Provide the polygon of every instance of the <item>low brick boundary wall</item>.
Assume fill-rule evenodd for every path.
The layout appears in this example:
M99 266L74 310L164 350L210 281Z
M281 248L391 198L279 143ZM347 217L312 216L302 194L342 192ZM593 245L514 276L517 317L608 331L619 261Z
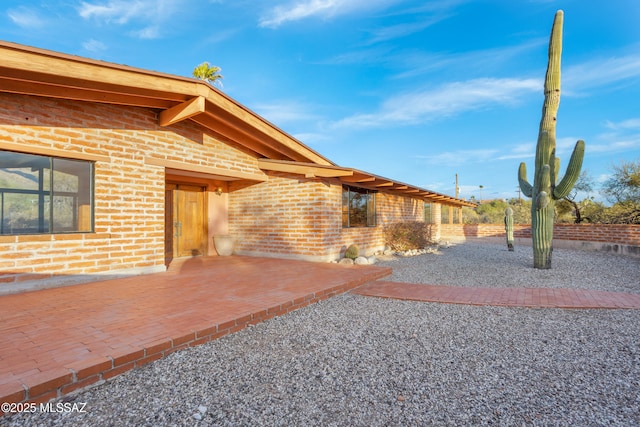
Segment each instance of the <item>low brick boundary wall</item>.
M640 225L598 224L555 224L554 229L554 247L610 252L619 254L632 256L640 258ZM504 225L498 224L441 224L441 240L456 242L474 241L505 242L506 236ZM515 224L514 229L515 243L521 245L531 245L531 224Z

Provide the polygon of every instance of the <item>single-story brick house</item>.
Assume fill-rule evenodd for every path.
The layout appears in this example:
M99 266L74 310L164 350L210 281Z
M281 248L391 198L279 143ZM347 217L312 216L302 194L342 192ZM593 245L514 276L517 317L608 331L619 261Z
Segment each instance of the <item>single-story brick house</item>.
M441 206L473 206L469 202L351 168L340 167L205 82L0 41L0 294L119 275L161 272L175 256L216 255L213 236L230 234L235 242L234 253L322 261L335 260L348 244L356 243L368 254L383 248L382 225L396 221L423 219L425 203L429 204L437 237Z

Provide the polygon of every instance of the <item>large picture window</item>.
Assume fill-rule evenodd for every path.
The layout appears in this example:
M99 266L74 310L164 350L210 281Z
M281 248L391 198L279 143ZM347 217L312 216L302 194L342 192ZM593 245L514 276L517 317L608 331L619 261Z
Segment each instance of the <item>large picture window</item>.
M4 151L0 151L0 234L31 234L91 232L93 228L93 162Z
M375 191L347 186L343 186L342 201L342 219L343 227L370 227L376 225L376 206Z

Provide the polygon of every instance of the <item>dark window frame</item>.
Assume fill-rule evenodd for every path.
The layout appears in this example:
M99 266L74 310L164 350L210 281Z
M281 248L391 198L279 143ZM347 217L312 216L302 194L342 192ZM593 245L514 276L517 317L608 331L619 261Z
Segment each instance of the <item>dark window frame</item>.
M362 188L343 185L342 190L342 228L349 228L375 227L377 224L377 214L376 197L377 191Z
M95 185L95 162L93 161L57 156L37 154L0 149L0 194L0 235L41 235L94 233ZM18 217L16 225L11 223ZM31 211L26 216L21 213Z

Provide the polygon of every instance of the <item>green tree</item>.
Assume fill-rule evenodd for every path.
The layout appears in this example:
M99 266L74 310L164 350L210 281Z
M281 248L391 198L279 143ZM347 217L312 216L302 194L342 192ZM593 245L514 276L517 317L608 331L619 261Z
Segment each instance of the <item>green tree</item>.
M193 73L193 77L203 80L213 85L218 84L222 87L221 79L224 77L220 73L222 68L215 66L211 65L207 62L203 62L194 68Z
M633 162L622 161L620 165L613 165L613 175L603 184L603 191L609 201L613 203L630 202L640 203L640 159Z
M584 221L592 221L589 217L584 215L585 202L588 203L589 199L585 199L581 202L576 201L579 193L589 193L593 191L593 180L587 171L585 169L580 175L573 188L567 196L566 196L556 204L556 214L558 222L572 222L578 224Z
M602 191L610 202L614 203L607 211L605 216L603 222L623 224L640 224L640 159L632 162L623 161L618 165L613 165L613 174L603 185Z

